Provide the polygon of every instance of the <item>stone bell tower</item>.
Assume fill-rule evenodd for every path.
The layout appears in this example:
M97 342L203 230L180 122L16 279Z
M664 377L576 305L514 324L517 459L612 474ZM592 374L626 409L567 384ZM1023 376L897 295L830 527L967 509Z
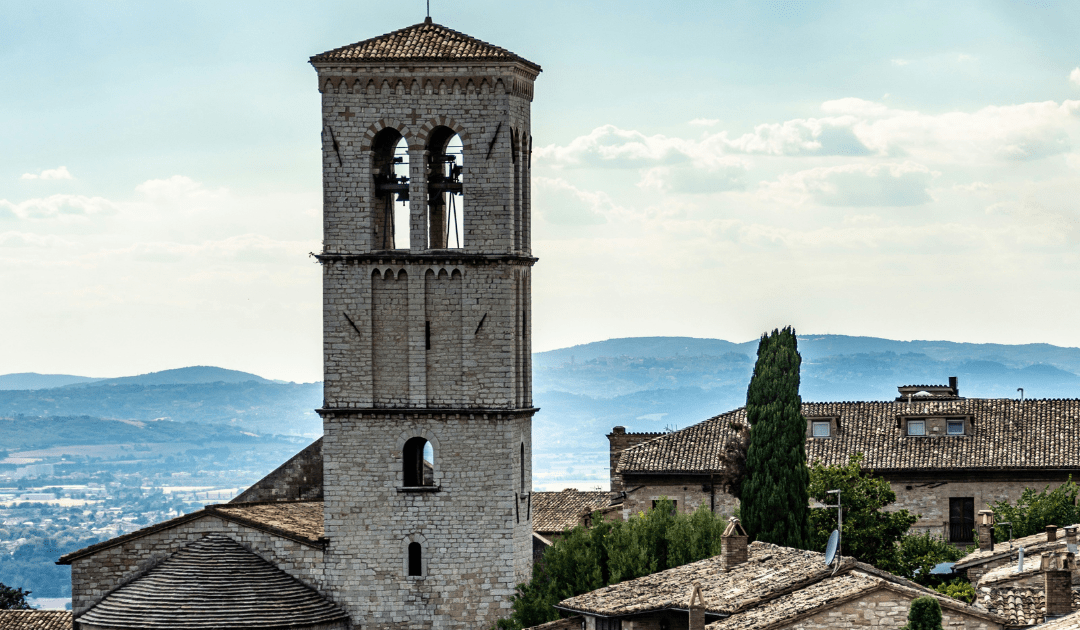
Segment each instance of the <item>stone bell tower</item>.
M324 497L326 589L362 628L490 628L499 617L507 616L513 587L531 575L531 366L530 209L530 104L540 67L508 51L431 22L426 22L312 57L322 95L323 130L324 236L322 254L324 309Z

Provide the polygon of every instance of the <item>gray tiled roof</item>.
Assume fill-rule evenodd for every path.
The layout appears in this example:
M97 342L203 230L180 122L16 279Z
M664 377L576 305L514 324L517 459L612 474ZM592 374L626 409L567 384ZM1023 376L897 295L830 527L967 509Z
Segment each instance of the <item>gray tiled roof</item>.
M5 630L72 630L72 613L68 611L40 610L0 610L0 629Z
M580 515L584 512L589 512L606 507L610 504L609 492L583 492L573 489L568 489L560 492L534 492L532 496L532 520L533 530L540 533L559 533L578 524Z
M1045 592L1042 588L1008 587L1002 588L984 587L979 589L977 602L991 611L1007 619L1010 626L1028 626L1043 623L1045 615ZM1073 590L1073 606L1074 610L1080 607L1080 593Z
M1038 469L1080 470L1080 450L1074 446L1080 442L1080 399L1027 400L1022 403L1009 399L957 399L916 401L810 403L803 403L802 412L806 417L839 417L838 435L822 439L807 438L807 461L819 460L828 465L845 463L851 454L862 452L865 456L864 467L880 471L899 470L1024 470ZM720 454L725 443L733 435L732 422L745 422L745 408L740 408L695 425L625 449L616 468L619 474L676 473L707 473L721 469ZM973 418L971 435L954 436L905 437L897 417L924 417L928 416L969 416Z
M142 576L114 591L77 618L78 622L113 628L187 630L207 630L225 627L238 629L257 628L298 628L343 621L347 615L316 592L223 534L211 534L185 546Z
M310 57L311 63L382 61L472 61L519 62L539 71L539 66L509 51L432 22L429 17L427 21L383 35L345 46Z
M606 587L561 601L557 607L571 612L618 617L634 615L669 609L685 609L693 584L700 584L707 614L731 617L710 625L711 630L743 630L768 626L814 608L819 608L868 591L885 588L902 591L912 596L931 595L943 603L971 615L999 620L987 612L950 599L922 586L846 557L834 576L834 567L824 565L824 554L774 545L757 541L749 545L749 560L725 572L718 556Z
M1002 559L1017 556L1019 548L1024 547L1026 555L1030 556L1047 550L1066 547L1067 543L1062 530L1068 528L1080 528L1080 524L1072 524L1058 529L1057 540L1048 543L1048 535L1045 531L1008 541L995 543L994 550L976 550L960 559L954 566L954 570L958 571L982 564L989 561Z
M1053 621L1048 622L1038 627L1036 630L1080 630L1080 612L1076 612Z
M74 551L61 557L57 564L69 564L75 560L147 535L175 527L200 518L213 515L257 529L312 546L321 546L323 533L323 500L253 503L232 503L207 506L201 510L172 519Z

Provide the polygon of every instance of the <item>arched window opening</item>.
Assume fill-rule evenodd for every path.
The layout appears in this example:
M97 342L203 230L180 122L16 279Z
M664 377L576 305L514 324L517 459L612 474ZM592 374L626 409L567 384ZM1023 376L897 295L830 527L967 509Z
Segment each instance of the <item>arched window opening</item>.
M386 128L379 132L374 139L372 150L372 171L374 175L374 204L375 246L380 249L406 249L410 247L409 194L409 158L407 141L396 129Z
M464 154L461 138L448 127L438 127L433 130L427 147L428 222L427 229L429 249L464 248L464 202L462 181Z
M423 438L415 437L408 440L405 445L403 455L404 487L434 486L434 460L433 449L430 443Z
M524 495L526 486L525 483L525 449L523 441L520 445L520 493Z
M422 548L420 543L416 542L411 542L408 546L408 576L422 576Z

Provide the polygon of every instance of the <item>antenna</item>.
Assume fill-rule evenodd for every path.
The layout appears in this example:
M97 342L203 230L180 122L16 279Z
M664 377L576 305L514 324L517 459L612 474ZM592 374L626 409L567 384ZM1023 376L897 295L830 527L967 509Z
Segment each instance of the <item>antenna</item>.
M1020 394L1020 403L1022 404L1024 401L1024 390L1021 386L1021 388L1017 388L1017 390Z
M427 0L426 3L427 12L426 16L429 20L430 18L430 0Z

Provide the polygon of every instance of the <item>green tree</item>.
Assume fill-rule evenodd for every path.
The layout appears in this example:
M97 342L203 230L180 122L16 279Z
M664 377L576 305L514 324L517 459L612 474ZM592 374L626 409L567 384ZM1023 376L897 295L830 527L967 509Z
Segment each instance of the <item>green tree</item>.
M899 543L918 518L905 510L887 511L883 509L897 499L887 480L863 471L861 465L863 458L862 452L850 456L848 463L842 466L825 466L818 460L810 469L809 496L825 504L836 504L836 495L827 494L828 490L839 489L843 512L843 529L841 533L842 553L884 570L899 574L905 574ZM837 510L833 508L814 508L810 514L812 541L811 549L824 550L830 533L837 526Z
M995 519L997 523L1011 522L1013 537L1023 537L1044 531L1047 525L1067 526L1080 522L1080 509L1075 505L1079 489L1070 476L1066 483L1051 491L1048 484L1040 493L1032 488L1026 488L1013 506L1007 501L999 501L990 505L995 513ZM996 525L995 530L995 538L999 541L1008 540L1009 532L1008 526Z
M811 545L808 498L809 477L805 451L806 420L801 413L801 399L799 392L801 358L797 350L797 339L793 328L787 327L780 331L774 330L771 335L763 335L759 344L757 362L748 388L746 410L751 429L746 459L747 477L741 486L741 513L744 525L751 540L760 540L784 546L806 549Z
M934 589L939 592L950 597L970 604L974 602L976 595L975 589L971 583L965 579L959 577L950 582L940 584Z
M909 534L904 536L900 542L900 569L896 573L925 586L940 586L943 581L941 577L930 573L936 566L944 562L954 562L966 555L968 551L960 549L945 541L942 537L933 535L928 532L923 534ZM963 582L970 585L965 578L957 578Z
M557 619L559 615L553 606L561 600L609 585L714 556L720 552L720 539L726 522L702 505L692 514L678 514L673 503L662 497L651 510L633 516L627 521L605 522L599 512L593 514L591 527L577 527L569 529L546 550L541 560L535 564L530 582L518 585L512 604L513 614L508 618L499 620L498 627L507 630L518 630Z
M942 615L939 603L936 598L929 596L923 596L913 600L909 609L908 622L901 630L942 630Z
M27 610L32 608L26 600L26 598L31 592L13 587L9 587L0 582L0 610Z

